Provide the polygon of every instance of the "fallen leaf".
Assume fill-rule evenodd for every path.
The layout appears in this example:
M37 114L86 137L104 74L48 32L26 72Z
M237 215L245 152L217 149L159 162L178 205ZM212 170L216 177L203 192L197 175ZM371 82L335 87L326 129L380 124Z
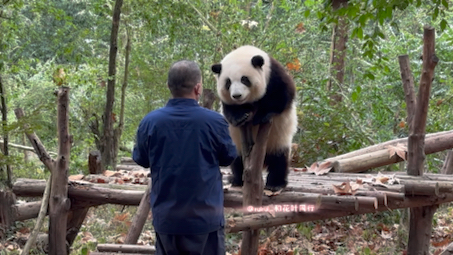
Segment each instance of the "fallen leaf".
M349 182L343 182L342 184L338 185L333 185L334 191L336 194L343 195L350 195L352 194L351 190L351 186L350 186Z
M110 177L114 175L115 174L117 173L114 171L109 170L105 170L103 174L105 176Z
M397 146L393 146L391 145L387 146L387 148L389 152L389 156L390 158L394 156L395 154L402 159L405 160L407 159L407 149L404 145L400 144L395 145Z
M290 70L299 71L301 67L301 63L300 62L297 58L292 61L294 62L290 62L286 64L288 69Z
M384 184L389 180L389 177L385 176L377 176L376 178L376 182Z
M69 182L70 181L82 180L84 176L83 174L80 174L76 175L70 175L68 178Z
M296 29L295 29L297 33L302 33L306 31L305 26L304 28L304 24L305 23L301 22L296 26Z
M114 216L114 219L118 221L125 221L125 219L127 219L129 215L129 213L126 213L122 214L118 214Z
M323 175L328 173L332 168L332 163L330 161L326 161L328 162L325 162L319 165L317 169L316 170L315 174L318 175Z
M451 239L450 241L450 238L446 237L448 238L446 238L439 242L431 242L434 247L441 247L446 245L450 243Z

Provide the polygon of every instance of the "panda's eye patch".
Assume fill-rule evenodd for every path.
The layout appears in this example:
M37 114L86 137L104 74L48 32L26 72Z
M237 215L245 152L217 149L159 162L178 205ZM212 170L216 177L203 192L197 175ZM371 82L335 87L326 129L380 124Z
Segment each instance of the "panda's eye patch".
M231 81L228 77L226 80L225 86L228 91L231 85Z
M249 77L243 76L241 78L241 83L242 83L248 87L252 86L251 85L251 83L250 80L247 78Z

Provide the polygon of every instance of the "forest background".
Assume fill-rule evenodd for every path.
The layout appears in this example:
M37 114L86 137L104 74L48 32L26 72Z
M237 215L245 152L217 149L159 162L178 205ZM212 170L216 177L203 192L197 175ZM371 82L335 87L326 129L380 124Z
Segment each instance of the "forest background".
M348 0L264 1L257 0L237 1L233 0L193 1L126 0L122 1L48 0L0 0L0 78L3 98L1 136L16 144L29 145L19 121L15 118L14 109L22 107L26 116L24 120L39 136L48 151L57 151L56 120L56 98L53 94L58 85L70 86L70 132L73 137L70 164L70 174L88 174L87 158L90 151L97 150L104 152L106 146L116 150L102 158L106 168L113 169L119 157L130 156L139 122L150 111L164 106L170 95L165 85L168 69L173 62L182 59L190 59L198 62L203 72L204 87L215 90L215 79L209 67L233 49L244 44L250 44L262 48L283 64L294 78L297 88L297 102L299 126L294 142L298 144L298 166L308 165L316 161L378 143L408 135L406 108L398 61L398 55L408 54L416 86L420 78L423 25L432 25L436 30L436 54L439 58L432 87L428 118L426 129L428 133L453 129L453 75L453 14L449 9L453 2L447 0L422 1L406 0ZM0 185L6 186L17 177L48 178L49 174L38 160L20 150L10 148L8 153L0 153ZM111 49L113 8L122 3L116 55L113 61ZM437 173L445 157L444 152L426 156L426 170ZM114 62L115 75L109 79L109 70ZM113 136L106 136L105 129L110 129ZM114 147L103 144L110 139ZM388 166L392 170L399 166Z

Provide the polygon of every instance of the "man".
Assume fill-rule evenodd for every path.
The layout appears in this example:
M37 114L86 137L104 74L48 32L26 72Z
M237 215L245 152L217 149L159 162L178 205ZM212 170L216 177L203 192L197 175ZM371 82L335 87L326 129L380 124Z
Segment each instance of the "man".
M195 254L204 255L210 255L225 254L222 175L218 166L229 166L236 156L236 149L228 132L228 125L223 116L216 112L200 107L197 102L202 92L202 81L201 72L197 64L191 61L184 60L174 63L171 67L168 74L168 86L173 98L168 101L165 107L149 113L141 122L138 128L136 144L133 151L133 158L136 163L146 168L151 167L152 188L150 198L153 217L153 223L156 233L156 255L163 255Z

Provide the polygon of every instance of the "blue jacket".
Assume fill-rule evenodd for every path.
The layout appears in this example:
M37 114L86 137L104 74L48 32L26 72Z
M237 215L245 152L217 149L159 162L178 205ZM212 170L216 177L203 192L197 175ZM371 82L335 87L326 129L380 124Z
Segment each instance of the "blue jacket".
M133 151L133 158L136 163L151 170L152 188L150 199L153 216L153 224L156 232L164 234L205 234L217 230L224 225L224 214L222 178L219 166L229 166L237 155L236 149L229 134L227 121L219 113L203 108L193 99L176 98L170 99L165 107L151 112L145 116L138 127L136 144Z

